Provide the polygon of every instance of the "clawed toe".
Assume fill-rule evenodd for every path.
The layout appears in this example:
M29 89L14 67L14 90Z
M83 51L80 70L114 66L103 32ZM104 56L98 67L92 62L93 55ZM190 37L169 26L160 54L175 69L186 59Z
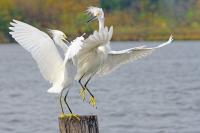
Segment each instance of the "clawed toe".
M74 118L80 121L80 116L77 114L72 114L74 113L70 114L63 114L63 112L60 116L61 118L65 118L65 117L69 119L73 119Z
M89 103L94 107L96 107L96 100L93 95L92 97L91 95Z
M82 88L80 91L80 95L82 98L84 102L86 99L87 94L87 90Z

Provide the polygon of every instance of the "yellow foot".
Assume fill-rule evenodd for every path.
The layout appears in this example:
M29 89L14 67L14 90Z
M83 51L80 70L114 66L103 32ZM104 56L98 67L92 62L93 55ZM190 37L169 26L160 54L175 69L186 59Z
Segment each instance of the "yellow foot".
M89 103L94 107L96 107L96 99L92 96L91 95Z
M63 114L63 112L60 116L61 118L65 118L66 117L70 119L74 118L80 121L80 116L77 114Z
M80 96L82 97L83 101L85 101L87 93L87 90L82 88L80 91Z

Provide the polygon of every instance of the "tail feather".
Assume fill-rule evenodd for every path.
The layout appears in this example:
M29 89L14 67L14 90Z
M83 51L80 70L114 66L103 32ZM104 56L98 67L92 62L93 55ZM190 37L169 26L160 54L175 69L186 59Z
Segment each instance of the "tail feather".
M46 91L49 93L61 93L61 92L63 88L64 87L59 86L61 87L57 86L53 86Z

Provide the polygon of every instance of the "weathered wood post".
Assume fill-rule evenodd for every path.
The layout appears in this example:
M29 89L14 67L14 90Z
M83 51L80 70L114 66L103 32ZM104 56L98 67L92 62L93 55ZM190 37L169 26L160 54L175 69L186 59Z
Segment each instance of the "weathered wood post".
M73 117L73 118L70 119L69 117L59 117L59 125L60 133L99 133L98 124L97 116L95 115L91 115L93 116L80 116L80 120L77 120L79 119Z

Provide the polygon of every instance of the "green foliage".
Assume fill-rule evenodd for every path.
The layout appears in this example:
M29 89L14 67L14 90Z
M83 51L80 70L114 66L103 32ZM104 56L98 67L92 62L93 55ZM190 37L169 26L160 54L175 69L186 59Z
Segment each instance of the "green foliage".
M127 1L121 0L101 0L101 6L105 9L103 10L111 11L109 16L106 18L110 20L109 24L117 21L117 26L119 26L115 28L115 32L117 30L119 36L115 37L117 38L130 39L146 38L144 39L154 39L161 38L167 34L172 34L170 33L178 34L178 39L200 39L200 30L194 29L196 28L200 29L200 0L131 0ZM132 20L127 22L127 19L117 19L117 17L122 18L127 18ZM118 12L123 12L120 14L115 14L116 10ZM137 37L130 37L134 35ZM135 25L131 26L131 23ZM152 34L153 36L149 35ZM122 17L125 16L127 17Z
M162 39L172 33L176 34L178 39L200 39L200 0L0 0L0 42L4 42L8 39L10 39L8 34L9 30L9 23L12 19L16 19L21 20L37 27L38 28L43 29L50 28L55 29L59 29L66 33L72 39L78 35L85 33L83 32L90 33L95 29L97 29L98 23L86 24L88 17L84 12L88 6L100 6L105 10L106 24L108 26L113 25L115 30L114 34L113 39L124 40L147 39Z
M13 3L13 1L11 0L1 0L0 3L0 42L7 42L8 38L9 38L8 34L9 30L8 27L9 27L9 23L12 19L13 18L21 18L22 16L21 17L20 13Z
M125 8L130 6L131 2L130 0L101 0L101 4L102 8L106 9L107 11L116 10L120 10L125 9Z

